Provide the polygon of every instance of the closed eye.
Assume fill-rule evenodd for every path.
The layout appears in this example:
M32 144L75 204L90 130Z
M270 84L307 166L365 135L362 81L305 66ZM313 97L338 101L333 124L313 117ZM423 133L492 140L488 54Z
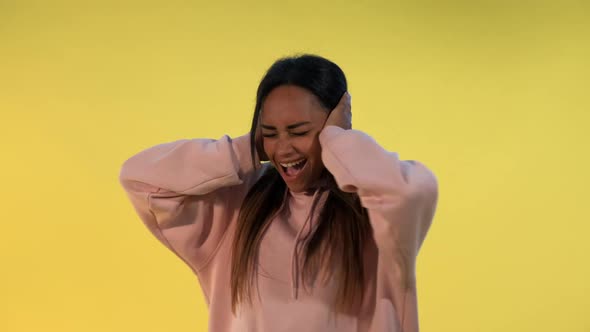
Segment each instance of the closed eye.
M297 136L303 136L310 132L308 131L305 132L293 133L292 134L292 135ZM276 136L276 134L263 134L262 136L267 138L271 138Z

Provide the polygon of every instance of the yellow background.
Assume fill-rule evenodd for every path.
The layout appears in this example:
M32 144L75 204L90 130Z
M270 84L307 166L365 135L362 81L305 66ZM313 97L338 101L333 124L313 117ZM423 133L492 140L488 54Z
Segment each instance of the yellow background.
M176 1L0 1L0 73L2 221L0 292L0 331L205 331L207 324L206 308L197 280L186 266L152 237L137 217L117 180L123 160L149 146L182 138L236 136L249 130L257 86L265 70L279 57L304 52L316 53L335 61L347 74L353 107L353 126L370 134L388 150L398 151L402 159L417 159L428 165L439 178L440 196L437 215L418 259L419 314L422 331L464 332L527 331L590 331L589 203L590 83L590 5L584 1L385 1L363 2L268 1L252 3Z

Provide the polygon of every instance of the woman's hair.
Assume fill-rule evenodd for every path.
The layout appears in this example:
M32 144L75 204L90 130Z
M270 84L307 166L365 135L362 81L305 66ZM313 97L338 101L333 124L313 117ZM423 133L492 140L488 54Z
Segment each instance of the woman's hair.
M333 273L337 273L338 281L337 296L335 306L337 310L344 312L351 309L362 300L365 277L363 266L363 253L372 230L369 222L367 210L361 206L357 193L346 193L339 189L332 174L325 168L314 188L328 193L324 203L319 212L317 227L304 244L304 259L302 269L302 276L304 288L307 280L324 269L324 280L329 280ZM264 232L271 221L272 216L282 204L286 184L275 167L269 167L251 188L245 197L239 214L233 245L231 268L231 286L232 310L234 314L238 304L245 300L251 301L252 286L256 275L257 254ZM305 54L279 59L270 67L262 79L257 90L256 104L250 132L251 142L251 155L254 163L256 150L255 137L262 105L268 94L275 88L282 85L293 85L304 88L318 97L323 107L331 112L337 105L344 92L348 90L344 72L334 63L320 56ZM312 204L311 211L313 217L321 195L317 195Z

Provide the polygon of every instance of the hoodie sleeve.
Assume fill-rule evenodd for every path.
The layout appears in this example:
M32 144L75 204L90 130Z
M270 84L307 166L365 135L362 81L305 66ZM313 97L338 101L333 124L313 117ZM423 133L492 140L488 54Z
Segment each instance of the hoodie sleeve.
M163 244L185 261L190 260L192 268L199 269L206 263L217 247L232 219L236 218L242 201L249 189L258 178L261 167L253 168L250 153L250 142L249 133L234 139L226 135L217 140L209 139L184 139L153 146L137 153L126 160L121 167L119 180L139 217L152 234ZM256 156L256 165L260 165Z
M433 220L438 198L438 181L432 171L419 161L400 160L397 153L384 150L372 137L358 130L347 130L334 126L326 126L319 135L324 165L333 175L340 189L347 192L354 192L358 194L362 204L368 210L374 238L379 252L379 257L377 281L376 326L399 328L403 331L418 331L415 274L416 257Z

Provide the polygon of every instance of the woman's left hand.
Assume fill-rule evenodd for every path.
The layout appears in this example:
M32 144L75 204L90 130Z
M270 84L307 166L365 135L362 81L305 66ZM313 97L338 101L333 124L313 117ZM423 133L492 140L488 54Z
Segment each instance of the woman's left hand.
M344 129L351 129L352 127L351 98L350 94L346 91L341 98L337 106L333 109L324 123L324 127L331 125L340 127Z

